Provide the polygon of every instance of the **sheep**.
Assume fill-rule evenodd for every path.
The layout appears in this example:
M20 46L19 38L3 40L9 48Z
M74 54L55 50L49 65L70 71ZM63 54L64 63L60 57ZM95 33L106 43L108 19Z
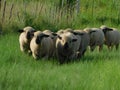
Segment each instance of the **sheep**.
M34 33L34 37L32 39L30 43L30 48L32 52L32 54L35 60L36 59L37 60L41 58L49 59L53 54L53 42L49 35L42 33L44 32L38 31Z
M91 49L89 50L94 51L95 47L98 46L99 46L99 50L100 52L103 48L104 40L104 34L101 30L100 28L85 28L84 31L88 32L90 39L90 44L89 42L90 48Z
M42 32L48 35L50 35L51 38L54 39L56 38L57 34L49 30L45 30Z
M64 29L61 29L57 31L56 34L60 35L64 33Z
M70 28L65 28L67 29L61 29L57 31L58 36L59 35L67 32L72 32L74 31Z
M119 46L120 40L120 32L115 28L108 28L108 27L104 25L103 27L103 25L100 27L104 33L105 37L105 46L106 44L109 50L113 49L114 45L116 48L117 51Z
M77 38L74 34L70 32L65 32L67 33L64 33L60 35L58 35L58 37L56 41L56 49L57 57L59 61L60 64L62 64L69 61L73 59L76 59L78 54L77 53L77 52L79 48L80 42L81 40Z
M83 33L83 35L78 38L81 38L81 44L80 42L79 52L80 52L78 56L79 59L82 55L83 57L87 49L87 47L88 47L90 42L90 38L88 33L82 30L75 30L73 31L80 34Z
M64 33L69 32L73 33L74 32L73 29L69 28L67 28L63 31Z
M43 33L49 35L53 41L53 48L54 46L53 51L53 57L56 57L56 52L55 47L57 36L57 34L49 30L44 30Z
M29 26L28 26L24 28L17 31L21 33L19 37L20 50L23 52L31 54L29 53L31 53L30 46L30 42L32 38L33 34L35 31L35 29Z

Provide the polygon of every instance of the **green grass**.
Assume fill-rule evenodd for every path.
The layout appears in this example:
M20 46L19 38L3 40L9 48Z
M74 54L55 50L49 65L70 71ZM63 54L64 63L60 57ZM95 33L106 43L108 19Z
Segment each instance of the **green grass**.
M91 53L88 48L88 50L83 58L78 61L67 64L61 65L59 65L57 60L56 59L52 60L43 60L35 61L32 56L27 55L21 52L19 48L19 44L18 39L19 35L17 34L7 34L0 37L0 86L0 90L20 90L18 89L27 90L37 90L35 89L42 90L119 90L120 88L120 70L119 72L120 64L119 66L120 61L119 59L120 57L119 52L120 54L120 50L116 51L116 50L109 52L107 48L104 45L104 49L102 52L98 52L97 48L93 53Z
M0 36L0 90L120 90L120 54L120 48L117 52L114 48L114 50L110 51L109 52L105 45L103 51L98 52L97 48L92 54L88 49L84 57L78 61L63 65L59 65L57 59L35 61L32 56L27 55L21 52L19 48L19 44L18 40L19 36L16 32L19 29L24 27L28 25L32 26L36 29L44 30L45 29L51 29L52 31L56 31L62 28L67 28L82 29L86 27L98 27L104 24L113 27L120 28L120 19L119 15L120 13L119 8L120 1L118 0L104 0L81 0L80 12L78 15L74 14L72 18L66 18L67 15L64 12L62 17L60 14L55 8L58 4L58 0L21 0L6 0L7 2L4 21L2 24L3 34L5 35ZM12 12L12 16L9 21L10 9L13 2L14 6ZM0 15L2 20L3 11L1 11ZM3 10L4 2L2 1L2 10ZM24 5L26 1L26 11Z
M115 0L109 0L109 2L106 0L85 0L80 2L80 11L78 14L78 15L74 12L72 17L68 17L67 19L67 16L65 12L64 13L63 11L61 16L61 11L58 10L58 1L60 0L34 0L36 1L32 0L8 0L10 1L6 1L6 5L5 14L4 22L2 22L3 31L6 32L15 32L17 29L22 28L29 25L34 27L36 29L43 30L47 29L51 29L52 31L56 31L62 28L67 28L82 29L86 27L99 27L103 24L113 27L120 28L120 10L119 12L120 6L120 2L119 0L113 1ZM1 20L2 18L4 4L3 0L2 2L2 6L0 16L1 14ZM10 19L9 20L11 9L13 3L12 15Z

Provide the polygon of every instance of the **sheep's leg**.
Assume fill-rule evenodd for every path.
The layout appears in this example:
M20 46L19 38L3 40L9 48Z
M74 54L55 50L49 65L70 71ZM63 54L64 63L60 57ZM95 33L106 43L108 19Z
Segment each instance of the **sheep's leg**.
M81 58L82 54L81 52L77 52L77 57L78 59Z
M58 57L59 61L60 64L64 64L65 63L65 59L62 57L60 56Z
M116 50L118 50L119 46L119 44L116 44Z
M30 50L28 50L28 54L31 55L32 53L32 51Z
M38 55L34 53L32 53L32 54L34 58L34 59L38 60L39 59L39 55Z
M109 50L111 50L111 46L109 45L107 46Z
M51 58L47 55L46 55L42 58L47 59Z
M107 45L109 50L111 51L113 47L112 43L110 43Z
M100 45L99 48L99 52L103 49L103 45Z
M96 46L90 46L90 50L93 52Z
M83 57L86 51L86 49L85 49L82 54Z
M23 52L25 52L25 49L23 45L20 45L20 50Z
M56 55L58 59L60 65L61 64L65 63L65 57L61 56L57 51Z
M114 45L111 45L111 50L113 50Z

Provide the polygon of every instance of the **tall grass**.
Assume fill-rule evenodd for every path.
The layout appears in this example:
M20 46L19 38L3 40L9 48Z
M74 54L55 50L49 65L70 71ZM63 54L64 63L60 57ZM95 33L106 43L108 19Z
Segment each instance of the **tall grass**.
M115 49L110 52L108 50L105 45L102 52L98 52L96 48L95 51L91 53L88 48L86 55L85 53L85 55L79 62L77 61L67 64L62 65L58 65L58 63L57 59L53 60L43 60L35 61L32 56L26 55L27 54L21 52L19 48L18 37L20 36L17 34L7 34L0 37L0 86L0 90L20 90L18 89L27 90L36 90L34 89L43 90L79 90L77 89L84 90L119 90L120 88L120 74L119 70L120 66L119 64L120 62L119 58L120 58L119 52L120 54L120 48L117 52Z
M68 15L63 10L59 10L58 4L59 6L59 0L34 0L36 1L32 0L6 0L6 6L4 11L4 1L2 0L2 9L1 13L3 14L4 12L5 16L1 19L4 19L4 23L2 23L3 27L3 31L8 32L15 32L18 28L22 28L29 25L34 27L34 28L42 30L46 29L50 29L54 31L56 31L62 28L68 28L68 27L80 29L87 27L98 27L103 24L110 25L108 26L113 26L118 28L120 27L119 22L120 24L120 15L119 17L120 11L119 12L120 6L120 1L118 0L110 0L109 2L106 0L85 0L80 2L80 11L78 15L74 12L71 18L70 14L68 18Z

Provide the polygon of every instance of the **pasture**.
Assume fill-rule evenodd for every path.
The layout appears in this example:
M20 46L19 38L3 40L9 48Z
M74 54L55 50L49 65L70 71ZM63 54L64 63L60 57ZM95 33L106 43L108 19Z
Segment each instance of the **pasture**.
M100 53L97 48L96 48L94 52L90 52L89 47L88 49L84 57L83 57L79 60L67 64L59 65L57 59L43 60L35 61L33 57L24 53L21 52L19 46L19 40L18 42L19 35L20 34L16 33L18 29L28 25L33 26L34 28L42 30L47 29L51 29L52 31L56 31L62 28L66 28L68 27L78 29L78 28L82 29L86 27L98 27L103 24L120 29L120 23L119 18L120 20L119 13L120 15L119 6L119 0L113 1L115 0L109 0L109 5L107 0L87 0L81 1L81 9L80 7L81 12L78 16L74 15L74 17L68 21L64 15L62 16L57 16L60 14L57 12L53 12L54 10L54 6L52 1L51 0L39 1L41 2L37 3L39 0L34 2L34 0L26 0L28 4L25 7L25 3L21 1L17 0L8 0L7 3L6 10L1 13L0 14L2 16L2 13L5 13L5 17L0 17L3 18L2 27L3 33L0 37L0 90L37 90L35 89L42 90L120 90L120 47L117 51L114 49L110 51L109 51L105 45L103 49ZM14 7L12 10L12 14L11 15L11 11L12 3ZM2 2L2 11L4 6L4 2ZM56 4L58 0L56 0L56 2L53 0ZM47 10L48 7L52 7L48 9Z
M73 62L67 64L59 65L57 60L56 59L35 61L32 56L27 55L21 52L19 48L18 38L18 34L7 34L5 35L0 37L0 49L1 47L0 54L0 89L3 90L11 90L15 89L20 90L18 89L27 90L39 89L48 90L64 90L68 89L71 90L75 89L90 90L119 90L120 88L119 83L120 85L120 71L119 73L120 64L119 66L120 60L120 54L119 56L120 50L116 51L115 49L112 51L108 51L108 50L104 45L104 50L100 52L99 53L97 49L93 52L92 53L88 50L84 57L79 60L81 61L77 61Z

